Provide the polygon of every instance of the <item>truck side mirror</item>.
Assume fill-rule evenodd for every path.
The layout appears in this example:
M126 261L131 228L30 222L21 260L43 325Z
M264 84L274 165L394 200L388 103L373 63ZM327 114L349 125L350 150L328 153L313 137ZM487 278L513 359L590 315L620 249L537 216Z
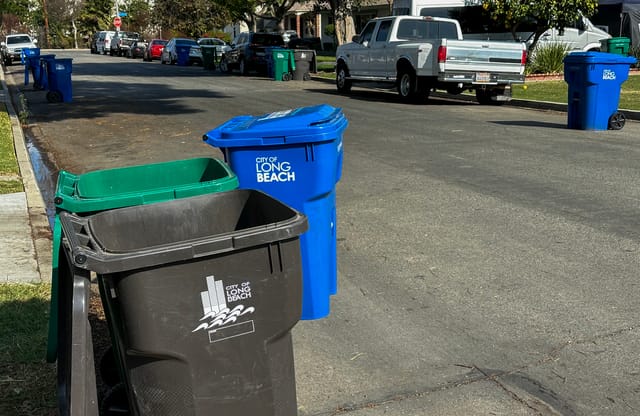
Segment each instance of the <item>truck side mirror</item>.
M353 36L352 37L352 42L359 43L360 41L360 37L359 35L355 35Z

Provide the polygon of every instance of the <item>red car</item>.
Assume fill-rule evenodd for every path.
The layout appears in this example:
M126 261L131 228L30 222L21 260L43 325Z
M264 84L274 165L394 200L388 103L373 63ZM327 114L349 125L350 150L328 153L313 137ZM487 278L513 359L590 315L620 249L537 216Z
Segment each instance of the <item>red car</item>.
M151 61L154 59L159 59L161 55L163 49L168 42L167 40L159 39L152 39L149 43L147 48L145 50L143 57L144 61Z

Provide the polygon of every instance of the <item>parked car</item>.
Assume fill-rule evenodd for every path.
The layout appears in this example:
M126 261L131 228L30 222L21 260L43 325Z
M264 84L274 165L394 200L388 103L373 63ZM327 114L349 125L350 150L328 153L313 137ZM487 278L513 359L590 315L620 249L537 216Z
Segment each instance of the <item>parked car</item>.
M129 49L127 51L127 55L125 55L129 58L143 58L148 45L147 44L146 42L142 41L134 41L131 45Z
M162 51L165 46L169 41L162 39L152 39L148 44L147 48L145 50L143 58L144 61L151 61L155 59L160 59Z
M137 32L119 31L113 36L110 45L110 55L115 56L127 56L129 50L133 42L139 40L140 36Z
M96 50L98 54L103 54L105 55L110 52L111 46L111 38L115 35L116 31L101 31L96 42Z
M22 50L25 49L36 48L37 40L33 39L28 34L14 34L12 35L7 35L4 40L0 43L1 49L0 53L2 58L3 63L7 66L11 65L12 61L16 60L20 62Z
M228 44L224 40L216 38L201 38L196 41L201 46L215 46L216 52L217 57L221 57L224 52L230 48Z
M195 40L186 38L172 38L164 47L161 54L160 59L161 64L175 64L178 60L178 53L177 48L181 46L186 46L190 47L188 64L191 65L195 63L201 65L203 65L202 53L199 45Z
M270 47L284 47L284 40L281 34L242 32L233 42L228 50L223 53L219 66L221 71L229 73L234 69L238 69L242 75L246 75L251 70L256 70L265 72L267 68L267 60L265 48Z

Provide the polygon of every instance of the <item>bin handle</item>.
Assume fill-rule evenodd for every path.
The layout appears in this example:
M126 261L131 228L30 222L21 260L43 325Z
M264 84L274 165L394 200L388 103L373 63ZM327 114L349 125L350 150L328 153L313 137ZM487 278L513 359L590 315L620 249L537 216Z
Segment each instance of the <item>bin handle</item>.
M73 196L75 193L75 188L78 181L79 176L61 169L59 173L56 188L56 195L54 198L54 203L57 205L61 205L63 202L63 196Z
M340 113L341 115L342 109L337 107L334 111L325 118L314 122L310 123L310 126L316 126L328 123L333 122Z

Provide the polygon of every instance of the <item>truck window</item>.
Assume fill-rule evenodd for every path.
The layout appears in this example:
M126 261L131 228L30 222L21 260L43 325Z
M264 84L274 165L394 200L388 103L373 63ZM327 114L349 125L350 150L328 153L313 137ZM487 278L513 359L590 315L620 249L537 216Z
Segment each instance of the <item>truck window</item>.
M391 20L385 20L380 23L376 37L376 41L379 42L383 42L387 41L391 26L392 22Z
M450 22L438 22L438 33L437 38L457 39L458 35L457 28L455 24Z
M397 37L401 39L411 40L420 39L427 39L428 35L429 29L427 25L428 22L420 20L401 20L398 29L397 33Z
M363 44L366 42L370 42L372 37L376 22L369 22L365 27L362 32L360 36L359 43Z

